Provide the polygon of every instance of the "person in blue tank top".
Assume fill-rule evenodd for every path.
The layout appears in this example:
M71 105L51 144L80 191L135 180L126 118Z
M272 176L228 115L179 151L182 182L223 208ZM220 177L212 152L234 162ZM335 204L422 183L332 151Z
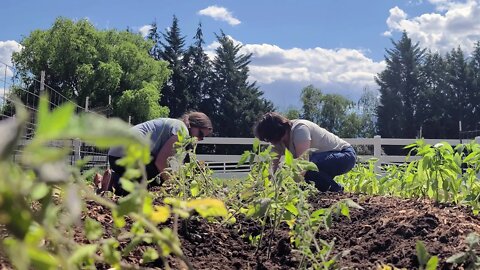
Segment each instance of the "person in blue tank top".
M311 121L299 119L290 120L279 114L274 112L270 112L263 115L254 128L255 136L261 140L273 144L273 149L280 157L285 154L285 149L289 150L295 158L304 158L316 164L318 171L306 171L304 175L305 181L313 182L319 191L324 191L343 192L343 187L334 181L334 177L345 173L351 170L354 166L356 162L356 152L349 143ZM274 160L274 169L278 168L279 159ZM310 148L309 156L305 155Z
M159 175L162 181L165 176L161 174L168 165L167 162L168 158L174 155L174 145L178 140L177 134L181 129L200 140L206 136L210 136L213 130L211 121L208 116L200 112L188 112L179 119L167 118L159 118L147 121L134 126L131 128L144 136L150 135L150 151L152 158L151 162L146 165L147 179L151 179ZM99 174L95 175L94 181L98 188L99 192L114 190L117 195L125 195L128 193L121 188L120 178L125 172L125 168L117 164L116 161L124 156L124 151L123 147L115 147L108 150L108 160L110 168L105 171L103 177ZM160 184L153 181L150 185Z

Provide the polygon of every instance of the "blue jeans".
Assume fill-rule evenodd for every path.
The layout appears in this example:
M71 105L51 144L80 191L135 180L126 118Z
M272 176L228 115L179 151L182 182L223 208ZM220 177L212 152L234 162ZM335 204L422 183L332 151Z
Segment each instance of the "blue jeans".
M334 177L348 172L353 168L356 162L356 153L353 147L348 147L340 151L335 151L312 153L310 157L310 161L316 164L319 171L307 171L305 175L305 180L308 181L314 182L317 189L323 192L326 191L341 192L343 191L343 187L334 181Z

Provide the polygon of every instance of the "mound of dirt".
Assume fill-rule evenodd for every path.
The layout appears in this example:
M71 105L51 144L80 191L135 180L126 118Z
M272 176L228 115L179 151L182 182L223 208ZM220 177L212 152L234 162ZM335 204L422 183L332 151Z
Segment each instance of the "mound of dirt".
M423 241L429 253L438 256L440 260L439 269L464 269L444 262L449 256L465 250L465 238L471 231L480 234L480 218L472 215L471 211L464 207L436 204L428 200L408 200L391 197L373 196L365 196L353 194L320 193L310 201L317 208L325 208L342 199L349 198L361 205L364 209L350 209L350 220L344 217L335 217L331 230L320 230L318 237L328 241L335 240L335 253L349 251L337 261L339 267L345 269L372 269L381 264L389 264L400 268L413 269L418 268L415 246L417 240ZM274 232L267 228L265 235L269 236L274 233L273 241L267 243L258 249L249 242L248 235L258 235L262 230L261 226L250 220L239 218L236 224L230 225L211 223L193 218L187 223L182 223L179 229L179 233L184 253L195 269L297 269L300 259L298 252L293 251L288 234L288 228L285 226ZM111 236L112 226L111 214L107 209L92 202L87 202L87 215L103 224L107 236ZM162 269L163 262L157 261L142 265L141 260L143 252L148 246L140 246L125 257L124 262L145 268ZM175 269L185 269L184 263L172 257L168 263ZM79 231L75 236L76 242L88 242ZM0 260L3 266L8 264L3 256ZM105 265L97 265L97 269L107 269ZM128 244L129 240L124 238L122 245Z

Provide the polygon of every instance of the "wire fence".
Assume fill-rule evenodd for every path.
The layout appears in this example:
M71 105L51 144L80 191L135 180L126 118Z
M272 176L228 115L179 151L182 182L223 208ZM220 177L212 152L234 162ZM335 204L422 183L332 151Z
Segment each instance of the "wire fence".
M19 97L30 115L22 140L14 156L16 162L22 154L23 147L28 144L34 135L36 127L36 118L40 96L43 94L47 94L49 98L49 103L51 108L55 108L67 102L74 104L76 108L76 113L84 112L95 113L79 105L56 90L43 82L44 74L37 75L27 74L28 80L28 84L24 83L20 78L18 71L13 67L5 63L0 61L0 70L3 73L0 78L0 120L11 118L15 117L15 109L13 103L13 96ZM57 141L49 143L51 147L67 147L71 148L71 153L65 161L73 166L78 160L87 158L88 162L84 165L84 169L88 169L94 167L105 168L107 165L107 151L99 149L93 146L72 138L72 139L64 141Z

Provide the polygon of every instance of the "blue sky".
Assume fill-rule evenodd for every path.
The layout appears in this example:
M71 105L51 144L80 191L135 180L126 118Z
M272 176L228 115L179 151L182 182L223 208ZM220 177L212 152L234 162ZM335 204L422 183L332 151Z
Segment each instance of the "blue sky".
M300 106L299 95L302 88L311 84L328 93L338 93L356 101L365 87L376 89L374 76L385 68L383 59L386 48L392 48L390 39L397 40L404 29L414 41L420 42L421 46L444 53L459 46L468 53L472 50L474 43L480 39L480 0L268 0L207 1L193 0L139 0L135 1L115 0L42 0L1 0L0 13L4 22L0 30L0 61L7 63L12 52L21 49L20 40L36 29L48 29L58 16L79 19L87 18L99 29L130 29L141 32L148 28L148 24L155 20L162 31L171 25L173 14L178 17L181 30L189 44L200 21L202 23L208 52L213 52L216 45L214 33L219 33L221 29L234 40L242 44L244 53L253 53L250 69L251 80L257 81L266 98L271 99L280 110Z

